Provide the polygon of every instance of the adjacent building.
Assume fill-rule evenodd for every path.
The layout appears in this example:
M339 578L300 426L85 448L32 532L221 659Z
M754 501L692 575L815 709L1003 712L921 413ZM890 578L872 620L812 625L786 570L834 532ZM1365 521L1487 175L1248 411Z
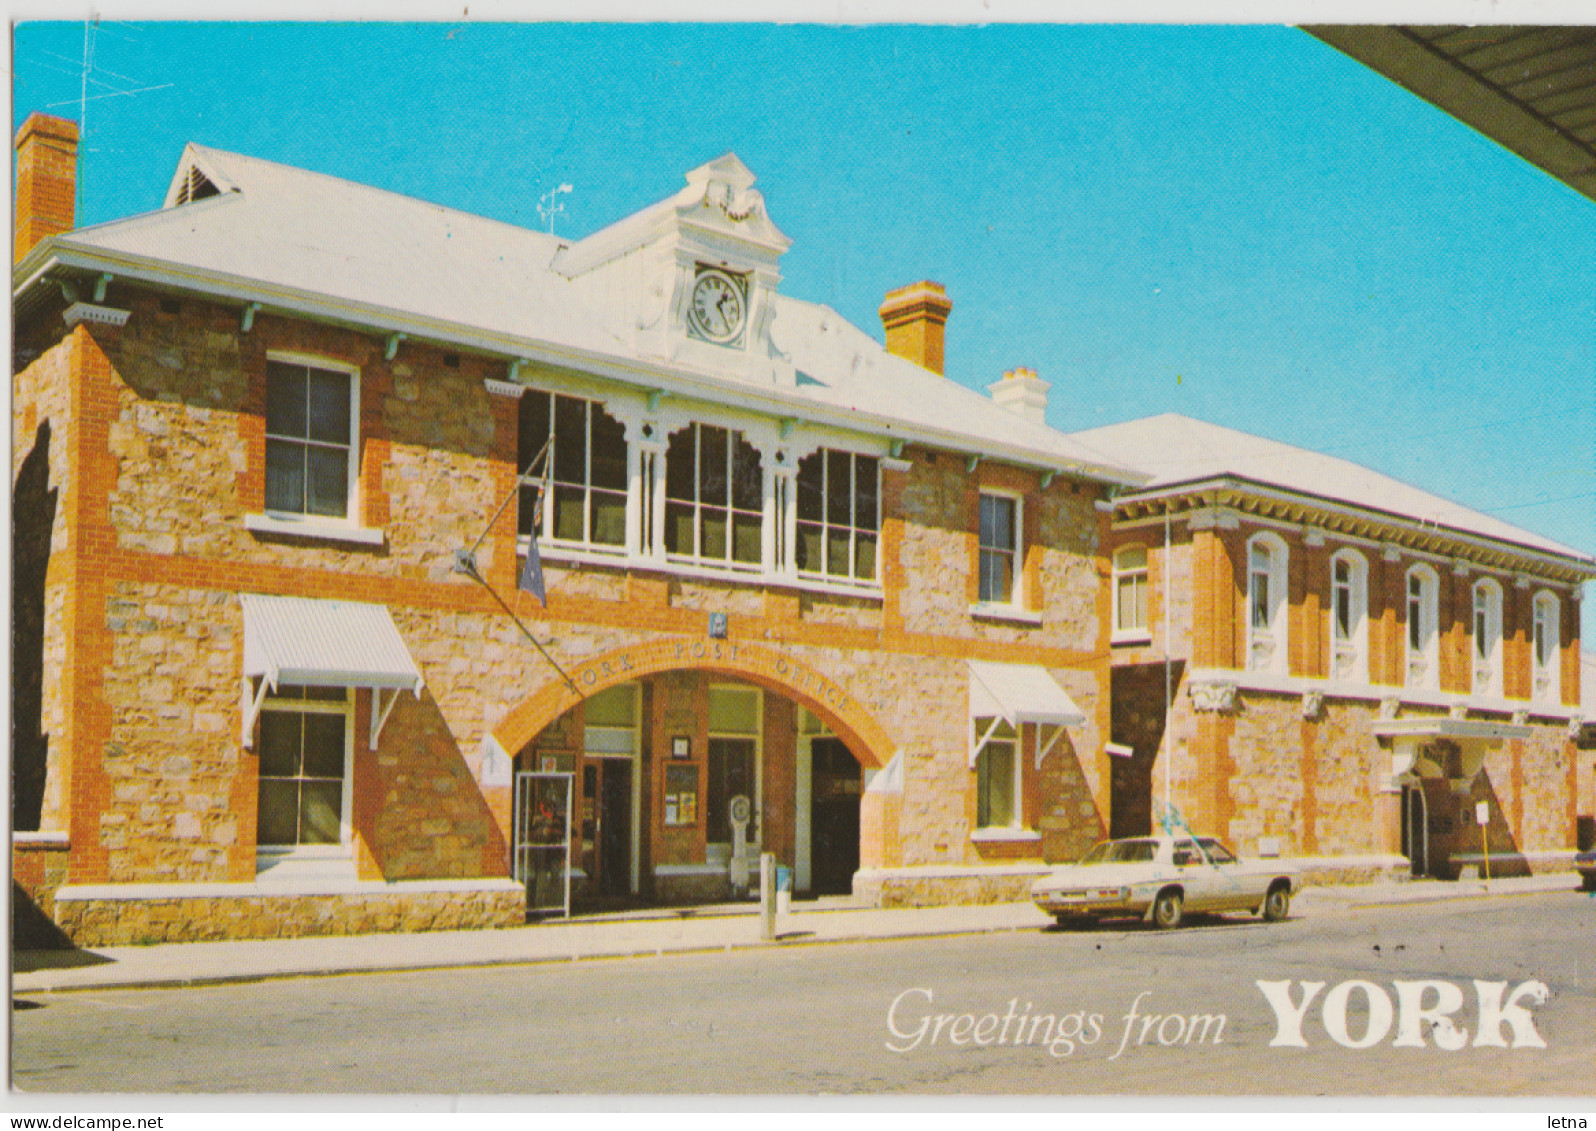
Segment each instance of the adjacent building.
M1435 824L1447 801L1486 797L1505 851L1567 851L1593 791L1576 768L1578 584L1596 574L1591 558L1414 492L1395 503L1370 473L1292 449L1271 478L1228 463L1171 473L1167 452L1182 435L1222 449L1236 434L1169 417L1071 436L1045 425L1048 382L1019 367L977 393L942 375L949 295L925 281L886 294L881 342L827 308L780 291L784 237L734 155L690 171L680 192L577 242L269 162L190 145L159 211L85 229L73 228L74 124L35 114L19 131L14 383L14 881L80 944L513 924L565 901L566 876L579 903L718 901L746 889L748 860L773 852L800 893L848 892L884 904L1018 898L1036 874L1114 831L1145 831L1166 795L1187 821L1256 850L1323 858L1326 871L1450 868L1464 850Z

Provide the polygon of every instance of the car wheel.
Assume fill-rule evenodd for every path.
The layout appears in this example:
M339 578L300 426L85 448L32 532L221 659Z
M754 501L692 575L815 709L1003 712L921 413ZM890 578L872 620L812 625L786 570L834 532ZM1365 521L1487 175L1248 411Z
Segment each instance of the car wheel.
M1282 884L1274 887L1269 891L1262 906L1261 916L1265 921L1272 922L1284 920L1288 914L1290 902L1290 892L1288 887Z
M1183 898L1180 892L1172 888L1159 894L1153 906L1153 922L1159 929L1173 929L1181 923L1183 916Z

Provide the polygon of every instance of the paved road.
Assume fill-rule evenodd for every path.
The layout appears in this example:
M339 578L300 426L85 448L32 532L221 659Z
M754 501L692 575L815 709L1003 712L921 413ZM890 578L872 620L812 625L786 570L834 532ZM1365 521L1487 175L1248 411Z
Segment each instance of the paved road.
M14 1013L13 1083L24 1091L489 1093L726 1092L834 1093L889 1092L1240 1094L1589 1095L1596 1032L1596 899L1565 893L1318 914L1270 925L1247 919L1211 922L1170 933L1116 927L625 959L507 968L313 978L176 990L109 991L23 996ZM1385 1039L1367 1049L1344 1048L1326 1035L1319 1004L1339 984L1353 978L1375 983L1396 1006L1395 982L1437 978L1457 985L1464 1001L1454 1017L1472 1043L1443 1051L1425 1024L1423 1049L1392 1047L1403 1025L1399 1010ZM1474 980L1545 983L1550 996L1530 1013L1546 1048L1474 1048L1478 1010ZM1300 1029L1307 1048L1268 1047L1278 1025L1257 980L1325 983ZM1347 1038L1356 1042L1368 1025L1361 989L1348 997ZM1140 997L1128 1036L1124 1015Z

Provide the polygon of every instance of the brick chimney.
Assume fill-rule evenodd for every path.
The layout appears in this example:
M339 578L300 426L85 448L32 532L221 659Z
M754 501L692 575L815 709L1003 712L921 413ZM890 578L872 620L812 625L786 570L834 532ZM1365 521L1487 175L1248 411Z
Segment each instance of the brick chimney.
M1050 383L1040 379L1033 368L1016 368L1004 373L1002 380L987 386L993 399L998 405L1028 420L1045 425L1047 398Z
M43 238L72 230L75 222L76 168L80 127L75 122L35 112L24 122L15 138L16 162L16 208L14 234L14 262L18 262Z
M944 373L944 347L945 325L952 305L942 285L928 280L889 291L879 311L884 326L887 351L938 374Z

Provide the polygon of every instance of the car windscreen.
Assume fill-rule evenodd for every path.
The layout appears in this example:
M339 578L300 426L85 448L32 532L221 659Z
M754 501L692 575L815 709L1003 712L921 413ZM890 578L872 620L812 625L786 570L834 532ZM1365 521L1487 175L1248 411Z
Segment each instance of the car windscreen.
M1133 862L1149 862L1155 860L1157 845L1156 841L1148 840L1121 840L1101 842L1079 862L1084 865Z

